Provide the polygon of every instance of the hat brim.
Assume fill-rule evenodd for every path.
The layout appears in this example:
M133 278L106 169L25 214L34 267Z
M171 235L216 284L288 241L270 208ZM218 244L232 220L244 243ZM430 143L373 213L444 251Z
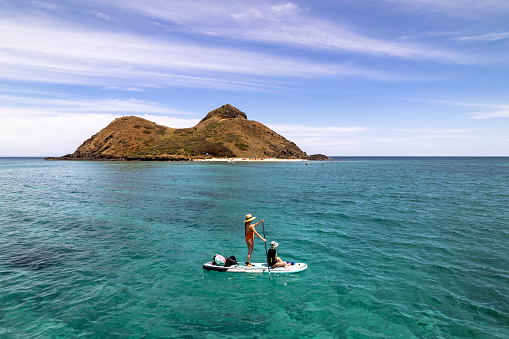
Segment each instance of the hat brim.
M256 219L256 217L252 217L250 218L245 220L245 222L249 222L255 219Z

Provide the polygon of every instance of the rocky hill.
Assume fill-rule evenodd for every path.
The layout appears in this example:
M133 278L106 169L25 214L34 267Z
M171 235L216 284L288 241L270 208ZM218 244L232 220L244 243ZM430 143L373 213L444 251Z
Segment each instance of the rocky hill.
M176 129L159 125L147 120L133 116L123 117L116 119L106 127L83 143L74 153L58 158L47 158L51 160L188 160L212 157L221 158L295 158L308 159L307 155L297 145L258 122L248 120L246 114L231 105L225 105L210 112L195 126L191 128Z

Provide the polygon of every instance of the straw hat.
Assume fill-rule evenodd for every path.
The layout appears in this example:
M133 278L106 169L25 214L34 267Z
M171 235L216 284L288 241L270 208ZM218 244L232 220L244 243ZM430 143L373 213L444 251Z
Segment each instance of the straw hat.
M276 241L272 241L271 244L271 249L276 249L278 247L278 243Z
M257 218L255 216L254 218L251 214L247 214L246 217L246 218L244 222L249 222Z

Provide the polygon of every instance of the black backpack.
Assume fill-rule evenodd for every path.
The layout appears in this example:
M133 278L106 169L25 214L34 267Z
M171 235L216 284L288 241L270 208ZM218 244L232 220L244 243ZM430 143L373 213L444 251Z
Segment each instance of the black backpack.
M225 263L225 267L228 267L233 266L238 264L235 257L233 256L231 256L227 258Z
M277 261L276 258L277 254L276 250L271 248L271 249L268 250L267 258L267 262L269 266L271 266L275 265Z

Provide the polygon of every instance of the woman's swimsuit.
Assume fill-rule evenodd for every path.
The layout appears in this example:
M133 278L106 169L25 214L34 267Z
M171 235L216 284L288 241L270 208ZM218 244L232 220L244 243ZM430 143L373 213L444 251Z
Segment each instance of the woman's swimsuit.
M248 240L254 239L254 230L253 232L250 228L246 228L245 231L245 238L246 242Z

